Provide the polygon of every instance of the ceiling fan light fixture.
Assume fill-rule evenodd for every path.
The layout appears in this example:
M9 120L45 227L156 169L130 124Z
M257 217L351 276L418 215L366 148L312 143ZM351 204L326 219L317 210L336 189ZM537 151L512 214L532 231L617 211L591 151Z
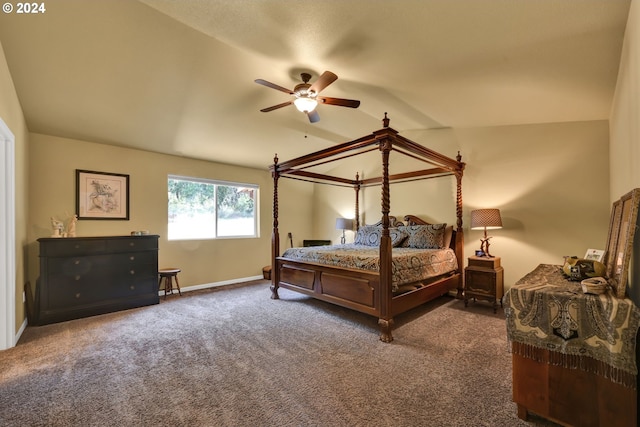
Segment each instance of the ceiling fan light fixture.
M294 100L294 104L299 111L308 113L313 111L316 107L318 103L316 99L311 98L307 97L299 97Z

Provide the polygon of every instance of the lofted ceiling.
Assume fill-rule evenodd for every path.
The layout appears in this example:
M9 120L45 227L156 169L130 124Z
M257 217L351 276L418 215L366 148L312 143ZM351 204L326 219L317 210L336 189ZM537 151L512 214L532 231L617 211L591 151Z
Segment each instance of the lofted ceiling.
M30 132L33 132L265 169L276 153L284 160L363 136L380 127L383 114L388 111L392 127L408 137L428 129L474 127L609 119L630 0L255 0L101 0L47 0L45 13L36 15L0 14L0 40ZM340 78L321 93L326 96L361 100L359 109L319 105L320 122L312 123L292 106L262 114L261 109L290 100L288 94L253 83L260 78L291 89L300 81L300 72L312 73L312 83L325 69L336 73Z

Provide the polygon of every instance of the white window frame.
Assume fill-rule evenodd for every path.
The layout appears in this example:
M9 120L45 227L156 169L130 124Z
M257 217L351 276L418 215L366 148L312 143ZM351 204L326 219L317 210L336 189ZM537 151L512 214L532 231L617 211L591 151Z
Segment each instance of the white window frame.
M167 180L167 187L170 180L181 180L209 184L217 186L224 186L250 188L255 191L253 225L254 235L228 235L218 236L218 213L216 207L215 218L215 236L199 237L171 237L167 232L168 240L172 241L189 240L209 240L232 239L252 239L260 237L259 222L259 199L260 189L258 184L247 183L227 181L187 176L169 174ZM169 209L169 201L167 198L167 209ZM167 221L167 227L169 226ZM215 204L217 205L217 200Z

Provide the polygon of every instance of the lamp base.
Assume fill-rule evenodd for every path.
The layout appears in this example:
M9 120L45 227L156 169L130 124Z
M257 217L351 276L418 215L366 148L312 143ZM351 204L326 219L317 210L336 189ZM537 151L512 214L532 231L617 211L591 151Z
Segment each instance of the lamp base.
M496 257L492 255L485 252L481 250L476 250L475 252L475 256L478 257L490 258L494 258Z

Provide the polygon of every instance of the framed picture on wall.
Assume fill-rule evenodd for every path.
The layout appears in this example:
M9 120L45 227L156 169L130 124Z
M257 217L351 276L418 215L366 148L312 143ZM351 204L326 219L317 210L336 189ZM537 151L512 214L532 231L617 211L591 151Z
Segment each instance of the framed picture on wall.
M129 220L129 175L76 169L76 214L79 220Z

